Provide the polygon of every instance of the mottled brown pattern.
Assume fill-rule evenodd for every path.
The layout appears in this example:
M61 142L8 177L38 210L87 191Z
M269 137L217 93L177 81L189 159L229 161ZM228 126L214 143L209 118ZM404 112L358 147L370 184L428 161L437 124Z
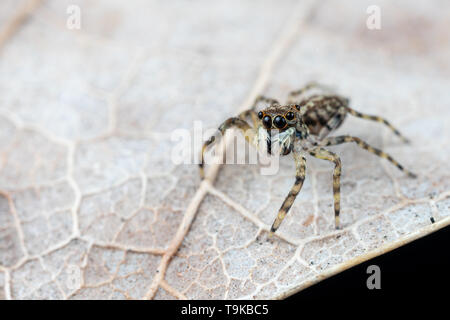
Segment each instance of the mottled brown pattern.
M299 102L300 109L304 109L303 118L309 130L310 134L318 136L321 135L325 135L339 127L345 119L346 114L345 109L348 105L348 100L342 97L330 95L331 96L321 95L314 95Z

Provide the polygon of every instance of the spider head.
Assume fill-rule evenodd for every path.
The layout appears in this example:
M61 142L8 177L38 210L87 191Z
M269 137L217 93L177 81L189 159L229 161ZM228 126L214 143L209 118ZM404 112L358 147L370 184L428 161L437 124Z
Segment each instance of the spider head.
M274 129L277 130L284 131L291 127L295 127L296 124L299 118L298 110L295 105L288 105L284 106L274 105L276 106L271 106L258 112L258 117L261 122L262 127L268 130Z
M302 120L299 111L296 105L287 105L283 106L277 105L273 105L258 112L257 114L261 124L260 129L260 140L267 139L267 144L268 152L271 153L272 143L276 141L280 142L281 148L281 153L285 155L289 153L293 146L289 141L292 141L289 138L296 132L295 129L297 123Z

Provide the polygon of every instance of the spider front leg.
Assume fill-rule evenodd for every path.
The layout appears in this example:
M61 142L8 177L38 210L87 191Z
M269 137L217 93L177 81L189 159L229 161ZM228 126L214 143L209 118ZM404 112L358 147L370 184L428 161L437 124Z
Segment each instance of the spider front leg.
M296 165L296 177L295 182L291 190L288 195L285 199L272 226L270 231L269 236L272 236L274 232L278 229L281 223L290 209L293 203L301 189L305 178L306 166L306 158L303 156L295 152L294 154L294 158Z
M258 124L258 118L255 110L259 102L266 102L270 104L270 105L279 104L278 100L262 96L258 96L255 100L251 108L242 112L236 117L230 118L223 122L218 129L219 133L223 136L226 130L232 127L236 127L240 129L244 134L246 140L257 147L258 140L256 139ZM203 144L201 152L201 161L199 165L200 169L200 175L203 180L204 178L204 154L208 146L212 145L216 140L216 135L212 136ZM251 117L254 128L251 127L245 120L247 117ZM268 141L268 149L270 154L270 145Z
M341 165L341 160L337 155L332 152L320 147L319 147L308 152L313 156L317 158L330 161L334 163L335 167L333 173L333 192L334 200L335 222L335 226L337 230L340 225L339 217L340 211L340 187Z
M407 170L390 155L378 149L371 146L361 139L359 138L347 135L342 136L330 137L322 140L321 144L325 146L337 145L343 143L354 142L360 147L382 158L386 159L394 165L400 170L407 174L409 176L413 178L417 177L415 174Z
M346 111L352 115L360 118L377 122L382 123L387 126L390 130L392 130L394 134L398 136L403 142L408 143L410 142L407 138L402 135L395 127L391 125L389 121L383 118L378 116L368 115L364 114L350 108L351 107L345 107Z
M238 115L239 118L245 121L248 117L250 117L252 121L254 128L258 127L257 126L258 120L257 115L254 109L254 105L251 109L246 110L242 112Z
M256 132L246 121L241 118L237 117L233 117L228 119L219 126L218 130L218 134L212 136L203 144L201 152L201 161L199 165L201 179L204 179L204 154L208 146L212 144L217 141L216 136L220 133L219 137L224 135L227 130L234 127L240 129L243 133L247 142L252 143L250 144L255 144L256 140Z

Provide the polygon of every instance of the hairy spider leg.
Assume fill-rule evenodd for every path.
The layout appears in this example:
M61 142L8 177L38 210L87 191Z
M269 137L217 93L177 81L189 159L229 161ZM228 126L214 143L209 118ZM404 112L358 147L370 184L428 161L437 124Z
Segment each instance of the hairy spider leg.
M391 129L394 133L396 135L405 143L409 143L410 141L399 132L395 127L391 125L389 121L381 117L372 115L367 115L354 110L349 107L346 107L347 112L356 117L358 117L364 119L382 123Z
M240 129L243 133L248 143L254 144L256 133L254 129L244 120L240 118L236 117L232 117L223 122L219 127L217 133L209 138L202 146L201 155L201 161L199 165L200 169L200 175L203 180L205 176L204 173L204 154L208 146L212 144L217 141L216 136L224 136L225 132L229 129L234 127Z
M313 156L317 158L330 161L334 163L335 167L333 173L333 194L334 200L335 222L335 226L337 230L340 225L339 217L340 209L340 187L341 165L341 160L337 155L332 152L320 147L318 147L308 152Z
M360 138L347 135L342 135L344 136L329 137L321 141L321 145L326 146L338 145L343 143L354 142L360 147L380 157L388 160L400 170L407 174L411 177L415 178L416 176L415 174L407 170L392 157L388 154L378 149L371 146L361 139Z
M278 229L281 223L290 209L293 203L301 189L305 178L306 168L306 157L302 156L297 153L294 153L294 158L296 166L296 175L295 182L288 195L285 199L282 205L279 210L277 217L273 223L270 231L269 236L272 236L274 232Z
M266 102L270 104L270 105L279 104L279 103L276 99L270 98L260 95L255 100L251 108L240 113L237 117L233 117L228 119L220 125L218 130L223 137L225 131L232 127L236 127L240 129L244 134L246 140L252 144L256 141L254 138L256 134L256 129L258 125L258 119L255 110L259 102ZM200 175L203 180L204 178L204 154L208 146L212 144L216 141L216 135L212 136L203 144L201 152L201 161L199 165L200 169ZM253 128L244 120L248 117L251 117L254 128ZM270 145L268 145L268 150L270 150Z

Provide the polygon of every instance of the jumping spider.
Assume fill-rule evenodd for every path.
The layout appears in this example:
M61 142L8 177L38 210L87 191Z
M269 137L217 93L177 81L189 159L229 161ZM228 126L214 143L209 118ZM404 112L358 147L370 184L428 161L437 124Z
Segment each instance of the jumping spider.
M326 136L341 125L348 114L365 119L383 123L405 142L409 141L386 120L378 116L366 115L349 108L349 99L333 94L314 95L302 99L298 98L303 94L314 87L325 89L325 87L315 83L309 83L304 87L290 93L287 105L281 105L277 100L261 96L256 99L251 109L240 113L238 117L232 117L223 122L218 129L222 137L227 129L237 126L244 134L247 141L257 147L261 141L267 141L267 152L271 154L271 144L278 141L280 148L280 154L286 155L292 152L296 166L296 177L294 185L285 199L271 228L271 235L278 229L302 187L305 178L306 160L305 155L308 153L317 158L332 161L335 165L333 176L333 184L335 227L339 229L341 160L338 156L324 147L350 142L354 142L360 147L378 156L386 159L411 177L417 176L406 169L388 154L371 146L359 138L348 135L330 137ZM204 143L201 154L200 173L203 180L204 177L203 165L204 161L204 153L207 147L216 141L215 135ZM261 102L269 103L268 107L258 112L254 109ZM279 133L275 139L271 137L271 130L279 130ZM250 116L253 123L253 128L244 120Z

